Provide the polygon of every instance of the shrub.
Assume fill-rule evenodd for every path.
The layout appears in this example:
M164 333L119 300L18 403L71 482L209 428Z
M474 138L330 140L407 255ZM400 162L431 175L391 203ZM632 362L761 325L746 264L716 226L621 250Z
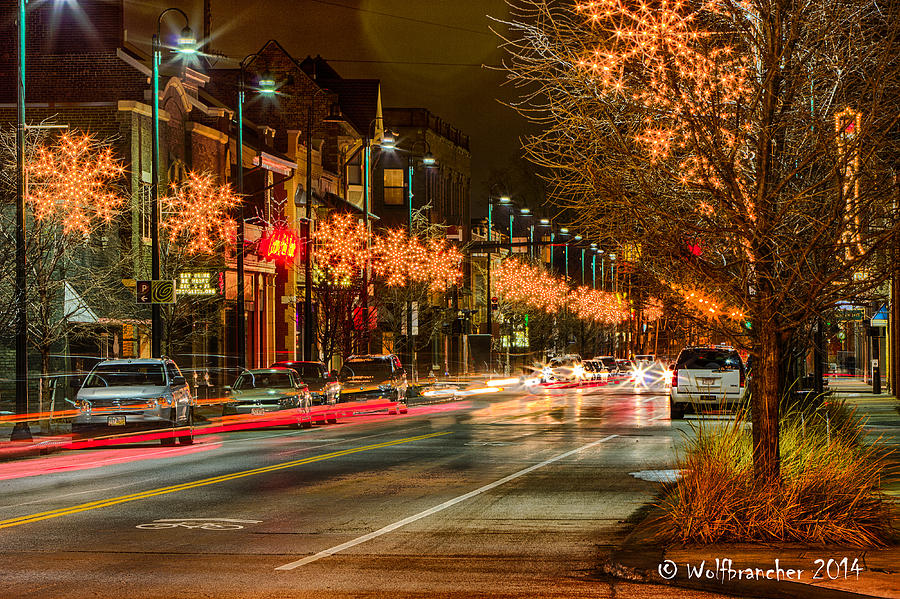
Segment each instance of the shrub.
M793 409L782 420L780 444L783 477L780 484L757 483L753 475L751 431L744 413L730 423L723 425L701 424L679 462L683 477L667 490L661 503L669 518L675 538L682 542L714 543L719 542L794 542L864 546L883 546L891 536L891 502L879 490L886 462L877 445L860 446L861 425L858 419L840 403L813 413Z

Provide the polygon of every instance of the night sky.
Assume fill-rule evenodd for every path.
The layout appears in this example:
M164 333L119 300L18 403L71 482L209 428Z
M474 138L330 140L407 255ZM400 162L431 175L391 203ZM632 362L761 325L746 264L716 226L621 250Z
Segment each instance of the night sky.
M503 54L497 47L501 40L487 29L493 22L486 16L504 17L508 8L503 0L242 0L212 0L212 49L238 59L259 49L268 38L278 39L296 58L320 54L344 77L381 79L384 107L425 107L470 136L473 174L472 191L472 216L481 215L488 190L487 177L491 168L503 168L517 152L524 125L522 118L496 100L511 97L512 90L500 87L504 74L480 67L499 64ZM126 1L126 26L129 42L143 48L147 45L160 10L170 6L179 6L191 15L191 25L198 36L202 30L202 0L136 2ZM176 14L171 19L171 27L181 27Z

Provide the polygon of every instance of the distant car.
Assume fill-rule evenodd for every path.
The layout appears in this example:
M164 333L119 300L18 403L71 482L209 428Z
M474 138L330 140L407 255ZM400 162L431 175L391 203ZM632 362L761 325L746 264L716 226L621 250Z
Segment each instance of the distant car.
M610 375L609 370L598 360L586 360L582 362L585 378L585 379L591 381L607 381Z
M86 435L99 433L112 434L136 431L161 431L177 429L175 435L159 439L163 445L174 445L177 437L181 444L189 445L193 443L193 424L195 401L188 384L175 362L167 358L153 359L117 359L100 362L90 371L76 395L75 404L78 412L72 421L72 432L76 435Z
M613 356L600 356L593 359L598 361L606 368L609 373L610 378L616 378L623 374L619 363Z
M549 382L557 381L576 382L585 379L585 373L581 357L577 355L566 355L552 358L549 363L542 371L542 380Z
M228 390L228 400L223 407L223 416L236 415L247 415L262 416L272 414L280 421L285 420L288 425L294 428L309 428L312 424L309 416L311 409L311 396L308 386L303 383L295 370L286 368L250 369L242 372ZM278 418L278 412L284 412L284 418Z
M364 401L378 399L397 401L399 413L407 413L406 403L408 390L407 374L398 357L392 353L383 355L365 355L349 357L341 367L338 378L341 385L340 401ZM395 411L392 407L389 411Z
M746 390L746 373L740 356L734 349L718 346L714 347L686 347L680 353L672 370L672 379L670 391L670 411L672 420L683 418L686 410L700 411L704 409L730 408L742 403Z

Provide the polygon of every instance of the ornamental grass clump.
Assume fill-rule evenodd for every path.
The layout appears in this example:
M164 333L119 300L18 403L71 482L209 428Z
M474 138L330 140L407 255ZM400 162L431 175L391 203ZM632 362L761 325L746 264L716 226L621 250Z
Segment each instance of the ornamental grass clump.
M891 502L879 489L886 465L877 445L861 445L861 422L845 407L839 404L813 411L792 408L782 419L780 446L782 477L780 484L756 482L753 472L751 431L745 413L726 425L701 425L678 463L683 477L669 488L662 502L676 540L687 543L754 542L786 542L862 546L882 546L891 538Z

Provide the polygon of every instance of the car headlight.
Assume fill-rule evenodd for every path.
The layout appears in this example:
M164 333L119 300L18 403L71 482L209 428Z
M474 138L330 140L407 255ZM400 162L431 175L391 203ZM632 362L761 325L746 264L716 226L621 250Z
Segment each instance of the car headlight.
M282 408L287 407L291 407L295 404L297 400L296 396L288 395L284 395L279 398L279 403Z
M91 409L91 403L85 400L81 400L76 402L76 407L80 413L90 413Z
M174 405L174 398L169 397L165 396L156 397L147 399L147 403L152 407L169 407Z

